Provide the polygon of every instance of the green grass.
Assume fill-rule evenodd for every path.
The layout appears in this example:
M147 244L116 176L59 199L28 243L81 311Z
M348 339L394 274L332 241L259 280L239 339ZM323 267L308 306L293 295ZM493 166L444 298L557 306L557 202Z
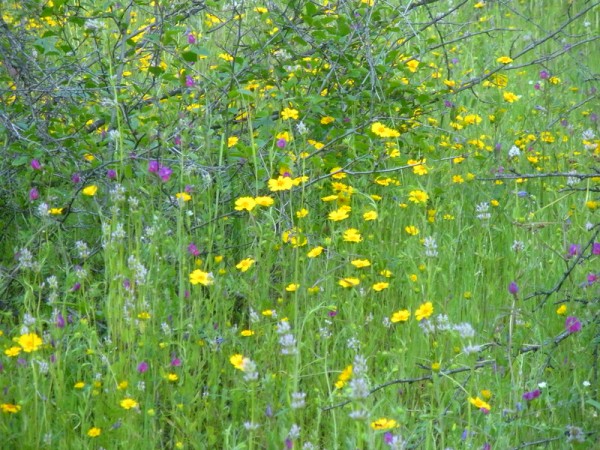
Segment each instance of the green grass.
M386 2L277 2L270 5L135 1L127 3L53 1L40 6L9 4L2 15L0 67L2 162L0 262L0 435L6 448L225 448L230 449L333 448L593 448L598 442L598 334L599 158L596 41L600 10L596 4L528 1L389 6ZM8 53L20 41L24 51ZM573 319L583 326L569 333ZM239 262L252 259L246 271Z

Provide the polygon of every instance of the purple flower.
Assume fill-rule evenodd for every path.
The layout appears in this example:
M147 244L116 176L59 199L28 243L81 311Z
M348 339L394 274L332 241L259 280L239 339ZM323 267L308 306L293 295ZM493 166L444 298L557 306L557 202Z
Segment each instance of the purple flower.
M188 75L187 74L185 83L186 87L193 87L195 85L195 81L194 80L191 76Z
M535 84L534 87L535 90L540 90L541 88L541 86L539 82Z
M117 175L116 171L113 169L109 169L106 174L107 178L111 179L112 180L116 179Z
M444 101L444 106L447 108L453 108L454 106L454 105L451 101L447 100Z
M194 189L192 185L186 185L184 188L184 192L189 193L191 193L193 190Z
M148 172L152 173L156 173L159 171L160 165L158 161L157 160L153 160L148 162Z
M293 447L293 442L290 438L286 438L285 443L286 450L287 449L292 449Z
M169 167L165 166L161 166L158 172L158 173L161 179L165 182L167 182L169 179L172 173L172 171Z
M568 332L571 333L579 332L580 331L582 327L581 323L577 318L573 316L570 316L566 318L565 323L565 327Z
M79 290L80 290L81 286L81 283L77 282L72 286L71 291L71 292L75 292Z
M176 367L178 367L182 364L180 359L176 357L173 357L171 361L171 366Z
M286 139L282 138L279 138L276 143L277 147L282 149L285 148L285 147L287 143Z
M193 33L189 32L187 36L188 40L188 44L194 44L196 43L196 39Z
M529 401L533 400L533 399L537 398L541 395L541 391L539 389L535 389L535 390L527 392L524 393L522 397L523 397L524 400Z
M71 180L74 184L78 184L81 180L80 174L79 173L75 173L71 175Z
M528 193L525 191L518 191L517 193L518 197L523 198L528 196Z
M578 244L570 244L568 250L567 258L570 258L579 254L581 250L581 246Z
M34 201L38 199L39 197L39 191L34 186L29 192L29 197L30 201Z
M337 310L333 310L328 312L329 317L334 317L338 314Z
M188 247L188 252L192 255L196 257L199 256L200 252L196 245L194 243L190 243Z
M30 164L31 164L31 167L35 170L41 170L42 168L42 166L39 160L35 159L33 159Z
M56 316L55 322L57 327L60 328L64 328L65 326L65 320L62 314L63 313L58 312L58 313Z
M482 450L491 450L491 446L490 444L486 442L485 444L484 442L484 446L483 444Z
M174 144L178 146L182 145L181 144L181 137L179 136L175 136L174 140Z
M543 70L539 72L539 76L540 78L545 80L550 78L550 74L545 70Z
M594 242L592 245L592 255L600 255L600 242Z
M597 281L598 281L599 278L597 274L593 273L589 273L587 276L587 283L590 285Z
M518 293L519 289L517 284L514 281L510 283L508 287L508 290L510 294L515 295Z
M148 370L149 366L149 365L146 361L143 361L137 365L137 370L139 373L144 373Z
M387 445L391 445L393 442L394 437L392 433L390 432L386 432L384 435L384 441Z

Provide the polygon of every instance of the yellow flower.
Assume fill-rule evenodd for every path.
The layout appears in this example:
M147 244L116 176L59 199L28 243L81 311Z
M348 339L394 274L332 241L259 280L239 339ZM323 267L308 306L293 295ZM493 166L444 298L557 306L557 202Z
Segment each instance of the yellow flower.
M496 59L497 62L503 64L508 64L514 61L513 60L513 59L508 56L502 56Z
M478 397L474 398L470 396L469 401L469 402L476 407L476 408L481 409L483 408L487 410L491 410L491 406L489 404Z
M441 364L439 362L435 362L431 364L431 370L435 372L439 372L441 367Z
M285 290L289 292L295 292L300 286L299 284L291 283L287 286L286 286Z
M231 356L229 360L232 365L237 369L239 370L243 370L243 360L244 358L242 354L236 354Z
M391 319L391 323L406 322L410 318L410 314L409 310L405 309L404 309L393 313Z
M378 213L375 211L368 211L363 214L363 219L366 221L372 221L377 219L378 217Z
M485 400L489 400L492 396L492 392L490 390L484 389L480 391L480 392L482 396Z
M352 277L348 277L346 278L340 279L338 282L339 285L345 288L348 288L353 287L359 284L360 280L357 278Z
M349 213L347 208L340 208L338 209L333 211L329 213L328 218L333 221L340 221L348 218L349 217Z
M287 120L291 119L296 120L299 118L299 113L296 109L288 108L286 107L285 109L281 111L281 117L283 120Z
M452 178L453 183L459 184L464 183L464 178L460 175L454 175Z
M252 336L256 333L254 331L247 329L240 331L240 335L246 337Z
M351 264L357 268L362 268L367 267L371 265L370 261L367 259L357 259L352 261L351 260Z
M416 226L412 226L406 226L405 229L406 233L407 233L412 236L419 234L419 230Z
M324 125L327 125L335 121L336 120L332 117L330 116L326 116L321 118L320 123Z
M347 175L347 174L342 171L342 167L335 167L331 169L329 173L332 174L333 174L332 177L334 179L342 179L348 176Z
M318 256L323 252L324 248L322 246L319 246L315 247L308 252L307 255L310 258L314 258Z
M82 189L82 193L87 196L93 196L97 193L98 187L95 185L90 185Z
M214 281L212 273L203 272L203 271L198 269L190 273L189 277L191 285L201 284L205 286L212 285Z
M559 308L557 308L556 312L558 315L562 315L566 314L567 310L567 306L566 304L562 304Z
M503 97L504 101L509 102L507 103L512 103L519 100L520 98L520 96L515 94L511 92L506 91L503 93Z
M598 201L592 200L588 200L585 205L589 210L594 211L600 207L600 202Z
M227 144L228 148L230 148L234 146L239 142L239 138L235 136L229 136L227 140Z
M469 114L465 116L464 115L463 122L468 125L477 124L479 124L482 120L482 119L479 115L475 114Z
M385 430L394 428L398 426L398 424L396 420L384 418L380 418L370 424L371 428L375 430Z
M186 192L179 192L181 193L176 193L176 198L179 199L183 200L185 202L189 201L192 198L190 194Z
M379 292L389 287L389 283L387 282L377 282L379 283L375 283L372 287L374 291Z
M264 316L268 317L273 316L274 311L269 309L268 310L264 310L260 313Z
M80 381L74 384L74 389L83 389L85 387L85 383L82 381Z
M43 343L42 339L35 333L28 333L23 335L22 335L17 339L17 343L21 346L26 353L30 353L38 350Z
M405 63L410 72L415 73L417 70L420 63L416 60L412 60Z
M431 302L427 302L423 304L419 306L419 307L415 313L415 317L417 321L420 321L428 318L433 314L434 310L433 306Z
M335 385L336 388L340 389L345 386L347 382L351 377L353 370L353 366L349 365L342 371L338 377L336 382Z
M125 398L120 402L120 406L125 409L128 410L134 408L136 408L140 405L136 401L130 398Z
M179 378L177 374L175 373L169 373L167 376L167 380L171 382L174 382L178 380Z
M549 83L556 85L560 83L561 82L560 78L556 77L557 76L553 76L548 79Z
M282 191L291 189L293 185L293 181L291 177L280 176L276 179L270 179L268 182L269 189L274 192L277 191Z
M5 350L4 353L9 357L15 357L19 355L21 351L21 347L15 346L14 346Z
M273 205L274 201L272 197L268 196L260 196L255 198L254 199L255 203L260 206L267 207Z
M218 55L218 57L228 62L230 62L234 60L233 56L230 55L226 53L222 53Z
M296 212L296 217L298 218L302 218L307 216L309 212L308 211L306 208L302 208Z
M360 233L357 229L351 228L346 230L345 230L343 234L343 240L347 242L349 242L358 243L362 241L362 237Z
M255 262L255 260L251 258L247 258L242 260L236 265L236 268L242 272L245 272L250 269Z
M256 205L256 201L254 198L250 197L239 197L235 202L235 210L242 211L242 210L251 211Z
M387 278L391 277L392 276L392 272L390 270L386 269L382 270L379 274Z
M95 160L96 159L95 156L89 153L85 153L87 154L84 154L84 159L89 162L91 162Z
M427 193L423 191L419 190L414 190L409 193L409 201L411 201L418 204L419 203L424 203L428 201L429 197Z
M20 411L22 406L14 404L4 403L5 404L0 404L0 409L1 409L3 413L7 413L14 414Z

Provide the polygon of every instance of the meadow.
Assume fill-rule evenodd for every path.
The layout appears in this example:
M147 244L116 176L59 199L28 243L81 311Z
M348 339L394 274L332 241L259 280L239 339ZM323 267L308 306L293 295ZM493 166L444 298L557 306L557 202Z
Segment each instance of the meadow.
M600 2L592 0L385 1L381 0L203 0L48 0L1 3L0 14L0 449L587 449L600 448L599 348L600 344L600 178L599 81Z

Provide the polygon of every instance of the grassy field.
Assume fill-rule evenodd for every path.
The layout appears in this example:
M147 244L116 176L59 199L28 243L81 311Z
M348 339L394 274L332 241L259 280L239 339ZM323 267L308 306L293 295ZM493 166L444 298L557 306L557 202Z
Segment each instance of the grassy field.
M0 449L154 449L589 449L599 447L600 243L599 35L600 3L593 1L436 1L328 0L201 2L150 0L5 2L0 10L0 175Z

